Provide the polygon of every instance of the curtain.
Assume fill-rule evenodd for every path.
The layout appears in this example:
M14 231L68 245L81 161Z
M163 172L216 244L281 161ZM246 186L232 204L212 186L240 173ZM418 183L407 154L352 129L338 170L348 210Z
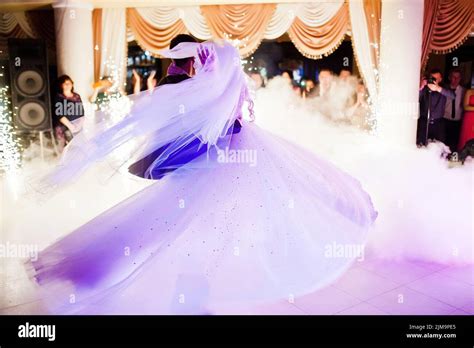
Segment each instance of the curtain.
M310 21L309 18L301 19L297 16L287 32L300 53L309 58L315 59L319 59L335 51L342 42L347 31L348 27L349 15L348 6L345 2L339 9L333 17L323 24L319 24L319 26L311 26L307 23L320 23L315 20ZM333 3L315 3L314 5L333 5ZM322 18L327 19L327 17Z
M272 16L267 26L265 33L264 38L271 40L276 39L286 33L286 32L291 25L294 20L296 11L298 7L298 4L278 4L275 11Z
M24 38L28 37L28 36L19 24L16 15L13 13L0 13L0 51L6 52L8 46L7 39L10 38Z
M137 8L135 9L144 21L145 21L150 25L159 28L163 29L169 27L173 24L180 19L180 13L176 7L157 7L155 8Z
M93 38L94 54L94 81L98 81L100 79L101 61L102 34L102 9L94 9L92 13Z
M434 31L437 16L441 0L424 0L424 8L423 31L422 45L421 60L421 71L423 71L427 63L429 54L431 50L431 43Z
M344 0L333 0L329 1L325 1L309 3L299 4L296 10L295 14L302 22L308 26L314 27L318 27L323 25L329 21L340 11L341 7L344 3Z
M26 35L26 36L30 38L34 38L35 36L35 32L27 18L26 13L23 11L19 12L14 12L14 15L21 29Z
M376 100L377 96L378 82L378 65L380 37L380 20L381 10L380 0L352 0L349 2L350 12L350 17L352 36L352 41L354 56L368 92L372 100Z
M127 26L126 31L127 42L130 42L135 40L135 39L134 35L129 26Z
M450 52L460 46L467 38L474 24L474 2L471 0L442 0L438 9L438 13L430 46L432 51L437 54L444 54Z
M199 6L187 6L187 7L144 8L137 9L139 16L151 26L157 28L164 29L175 24L175 22L180 20L183 22L186 29L191 35L201 40L208 40L212 38L212 35L202 14ZM129 42L135 40L134 34L130 27L130 20L127 29L127 41ZM147 48L150 52L153 50L152 44L151 46ZM141 20L138 17L137 20Z
M43 37L40 35L46 35L46 39L51 38L51 32L54 38L54 19L52 11L31 11L27 12L21 11L17 12L0 13L0 36L7 37L27 38ZM48 24L50 26L52 21L52 28L47 28Z
M127 41L136 40L142 48L146 49L156 56L159 50L168 47L169 43L174 36L181 33L188 33L201 40L207 40L213 37L230 39L239 50L241 56L246 57L252 54L258 47L263 39L275 39L288 32L298 49L307 57L320 58L333 52L342 41L346 32L349 17L347 4L342 0L332 0L323 2L305 3L218 5L198 6L140 8L127 10L127 20L128 26Z
M153 15L148 15L145 20L137 9L129 8L127 11L127 19L128 25L135 39L141 47L147 50L153 55L158 56L158 51L168 47L172 38L179 34L189 33L186 28L182 20L178 19L171 23L171 21L167 20L166 24L172 23L167 27L162 26L160 27L155 23L151 25L151 20L160 16L156 13ZM153 9L153 11L161 11L159 9ZM141 12L146 12L142 10Z
M201 10L213 36L219 38L225 38L231 41L239 49L241 56L246 57L252 54L258 47L263 39L268 24L276 8L276 4L240 4L238 5L217 5L201 6Z
M2 39L1 50L5 50L7 46L7 38L41 38L45 40L47 48L54 52L56 45L54 19L54 12L50 10L37 10L24 12L24 11L4 13L0 13L0 36Z
M371 44L370 49L370 53L375 68L378 69L379 59L380 40L381 30L381 0L364 0L364 12L367 24L369 40Z
M212 38L212 34L208 26L205 18L201 11L201 9L198 5L193 7L184 7L179 9L180 17L184 23L189 32L195 37L201 40L208 40Z
M6 37L13 37L12 33L13 33L17 34L18 30L22 31L15 16L13 13L0 13L0 35Z
M100 51L100 76L111 76L121 87L125 83L126 69L127 46L126 39L126 10L118 8L104 8L102 11L101 21L102 23L100 37L102 43L102 47L98 47ZM94 34L94 38L98 38L98 34Z
M27 23L29 23L29 27L34 35L32 37L40 38L44 39L46 44L48 48L55 52L56 48L55 27L54 11L52 10L36 10L24 12L25 18ZM22 24L24 28L27 24ZM23 19L20 21L23 23Z
M424 7L423 39L421 63L421 70L424 70L430 53L443 54L450 52L464 43L472 29L474 24L474 2L471 0L425 0Z

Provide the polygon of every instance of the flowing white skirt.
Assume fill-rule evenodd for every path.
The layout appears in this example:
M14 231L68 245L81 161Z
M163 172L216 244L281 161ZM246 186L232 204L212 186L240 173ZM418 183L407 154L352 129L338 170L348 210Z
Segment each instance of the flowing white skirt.
M249 123L244 125L240 133L233 135L229 147L217 153L213 152L187 164L104 213L44 250L32 265L45 302L52 313L116 314L201 313L219 304L251 304L296 296L313 291L333 281L347 269L363 248L368 230L376 216L370 198L355 179L311 153ZM206 156L206 166L195 165Z

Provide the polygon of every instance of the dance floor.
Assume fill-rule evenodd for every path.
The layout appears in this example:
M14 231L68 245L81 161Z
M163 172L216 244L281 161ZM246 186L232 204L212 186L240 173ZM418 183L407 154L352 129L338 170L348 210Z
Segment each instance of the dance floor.
M474 265L453 267L434 263L414 262L401 262L387 261L367 256L364 261L357 261L349 271L333 284L318 291L290 301L286 300L250 308L213 308L210 313L217 314L311 315L456 315L474 315ZM4 265L0 269L7 274L0 274L0 279L6 279L6 283L0 285L0 314L44 314L45 310L40 300L35 298L32 284L16 259L4 259L0 260Z

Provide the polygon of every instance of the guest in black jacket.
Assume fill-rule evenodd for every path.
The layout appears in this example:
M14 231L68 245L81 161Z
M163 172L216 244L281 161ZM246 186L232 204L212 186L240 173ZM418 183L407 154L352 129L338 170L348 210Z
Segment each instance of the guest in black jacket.
M419 114L417 132L417 146L427 145L428 140L437 140L446 143L446 139L445 124L443 120L447 98L454 99L455 97L453 91L444 88L440 86L442 79L442 72L438 69L434 69L430 71L429 78L423 78L420 88L419 95Z

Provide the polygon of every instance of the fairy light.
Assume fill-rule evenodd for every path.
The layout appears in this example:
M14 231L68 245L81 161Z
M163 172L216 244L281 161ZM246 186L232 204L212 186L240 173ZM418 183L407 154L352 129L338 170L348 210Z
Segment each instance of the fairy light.
M369 127L369 133L375 135L377 134L377 109L375 101L370 97L368 97L367 102L369 107L368 108L368 112L369 110L366 120L367 124Z
M118 65L110 58L105 61L105 71L108 71L111 78L112 85L107 93L106 98L103 103L99 104L99 109L108 115L108 120L113 123L121 119L125 116L130 113L133 102L126 96L121 93L120 82L122 74L122 67Z
M133 103L128 97L123 95L118 92L113 92L108 95L107 101L101 104L100 110L106 113L109 117L110 121L114 122L120 120L130 112Z
M106 116L105 121L108 126L112 126L121 120L130 113L133 103L131 99L121 93L121 85L122 67L116 64L111 57L104 62L105 66L105 70L110 77L109 81L113 84L105 93L105 97L102 102L98 105L99 110L103 112ZM125 159L130 158L136 145L134 140L120 146L111 153L111 160L123 162Z
M239 48L246 47L248 43L249 39L249 37L246 37L242 39L233 39L233 34L223 33L224 38L230 42L233 46L239 49Z
M0 173L9 173L21 167L21 160L20 151L21 147L15 138L12 125L12 114L10 106L10 101L8 97L8 86L0 87ZM3 71L0 75L3 76Z

